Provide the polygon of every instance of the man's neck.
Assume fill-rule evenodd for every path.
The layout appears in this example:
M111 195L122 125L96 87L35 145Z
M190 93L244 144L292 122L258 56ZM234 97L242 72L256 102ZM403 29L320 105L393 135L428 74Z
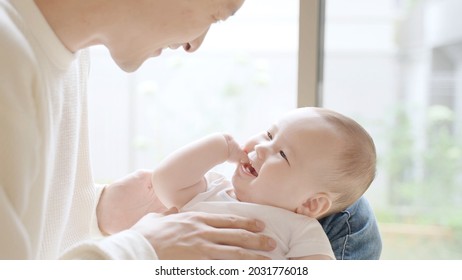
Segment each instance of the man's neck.
M34 0L40 10L50 26L61 41L71 52L75 52L86 47L100 43L97 34L96 29L98 28L96 15L99 14L95 7L99 7L96 2L102 2L96 0L92 1L82 0ZM91 2L92 7L90 7L88 2Z

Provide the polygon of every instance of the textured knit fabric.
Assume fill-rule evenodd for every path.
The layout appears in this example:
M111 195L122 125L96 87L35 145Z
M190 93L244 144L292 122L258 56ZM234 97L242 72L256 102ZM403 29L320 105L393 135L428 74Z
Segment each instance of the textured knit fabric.
M100 192L92 181L88 137L86 88L89 69L88 50L73 54L60 42L32 0L0 0L0 225L0 259L56 259L72 247L66 254L66 258L156 258L155 252L143 237L133 231L126 231L109 238L90 238L91 226L96 227L95 210Z
M230 181L226 179L223 175L213 172L209 172L206 176L207 182L207 191L199 194L183 207L180 211L198 211L212 213L232 214L250 217L259 219L265 223L265 229L263 233L273 238L277 243L277 248L270 252L258 252L274 259L286 259L319 254L326 255L335 259L330 243L323 229L317 220L303 215L297 214L287 210L265 205L261 205L250 203L240 202L230 196L227 192L233 188Z

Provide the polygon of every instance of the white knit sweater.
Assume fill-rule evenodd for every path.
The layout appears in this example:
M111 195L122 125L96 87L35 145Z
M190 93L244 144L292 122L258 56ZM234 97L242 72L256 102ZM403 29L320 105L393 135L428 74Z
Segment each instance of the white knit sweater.
M0 259L54 259L58 258L127 259L153 259L156 255L149 243L141 235L129 230L106 238L91 236L90 231L97 228L94 214L100 191L96 188L92 178L88 142L86 83L89 70L88 51L75 54L69 52L56 36L32 0L0 0L0 230Z

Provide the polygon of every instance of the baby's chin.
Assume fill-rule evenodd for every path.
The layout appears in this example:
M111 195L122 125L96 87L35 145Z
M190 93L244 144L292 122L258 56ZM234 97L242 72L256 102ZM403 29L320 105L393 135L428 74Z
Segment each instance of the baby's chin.
M227 191L227 194L231 197L237 200L238 200L238 199L234 191L234 189L231 189Z
M241 202L246 202L251 203L253 202L249 200L249 197L247 197L243 194L240 191L239 193L239 188L236 188L234 185L234 188L228 191L228 194L233 198Z

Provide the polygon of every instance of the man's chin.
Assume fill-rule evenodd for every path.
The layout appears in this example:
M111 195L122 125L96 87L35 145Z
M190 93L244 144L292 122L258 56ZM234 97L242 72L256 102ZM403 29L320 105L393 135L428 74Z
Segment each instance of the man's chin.
M120 69L127 73L132 73L139 69L141 65L142 64L135 64L117 63Z
M121 57L113 56L112 57L113 61L115 62L120 69L127 73L132 73L136 71L142 65L144 61L136 61L133 59L121 59Z
M150 54L150 56L141 59L137 59L133 56L132 55L132 59L123 59L123 57L119 57L113 56L112 57L115 62L123 72L132 73L136 71L142 66L144 62L150 58L157 57L161 55L162 53L162 49L160 49Z

